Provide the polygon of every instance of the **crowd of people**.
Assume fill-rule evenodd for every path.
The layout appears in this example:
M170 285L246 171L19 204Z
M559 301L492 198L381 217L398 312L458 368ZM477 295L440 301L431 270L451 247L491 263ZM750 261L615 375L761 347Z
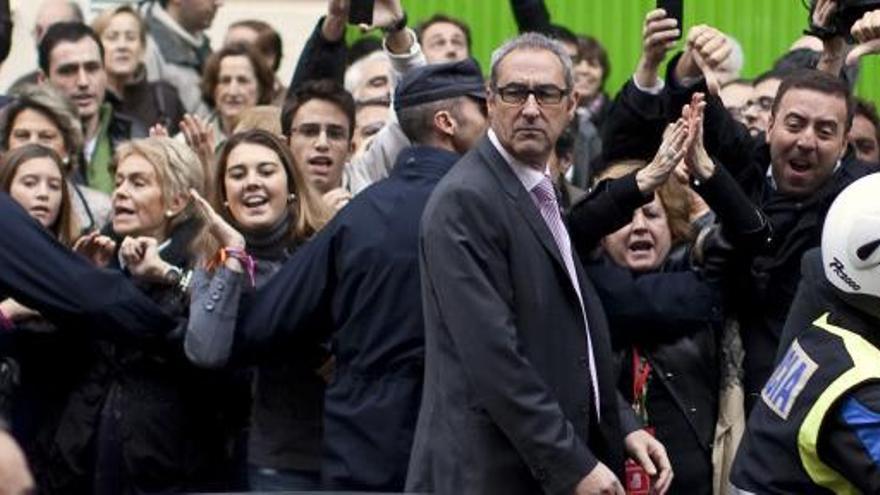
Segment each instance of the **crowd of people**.
M485 72L471 55L472 33L467 23L446 14L409 20L400 0L375 0L371 35L346 43L352 0L329 0L289 79L279 73L283 35L264 22L246 19L233 23L216 51L205 33L221 3L216 0L159 0L108 7L88 23L74 1L42 0L34 29L38 70L17 80L0 105L0 493L151 493L337 490L453 494L880 493L880 344L880 175L880 120L873 104L852 96L860 60L880 53L880 9L853 15L841 0L815 0L808 29L772 67L752 81L740 77L746 54L733 37L709 25L682 26L661 8L644 13L641 59L622 88L606 88L611 58L599 40L556 23L542 0L510 0L520 34L497 47ZM9 52L11 25L8 0L0 0L0 56Z

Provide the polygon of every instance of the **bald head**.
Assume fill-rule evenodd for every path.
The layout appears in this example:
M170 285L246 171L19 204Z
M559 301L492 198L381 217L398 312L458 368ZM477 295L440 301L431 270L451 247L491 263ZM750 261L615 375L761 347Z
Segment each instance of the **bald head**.
M38 44L50 26L60 22L85 22L81 8L76 2L69 0L43 0L37 11L33 33L36 43Z

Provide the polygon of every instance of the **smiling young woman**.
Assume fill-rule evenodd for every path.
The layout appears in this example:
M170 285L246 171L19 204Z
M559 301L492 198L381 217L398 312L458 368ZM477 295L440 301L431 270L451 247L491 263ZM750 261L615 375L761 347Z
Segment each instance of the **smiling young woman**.
M241 292L252 281L258 289L270 279L297 248L324 226L330 216L324 203L308 183L286 144L271 133L261 130L252 130L232 135L218 158L213 184L217 197L212 206L203 200L199 202L207 219L211 243L229 256L211 273L196 272L185 349L189 358L199 365L215 368L226 364ZM252 489L261 490L281 487L292 490L311 490L319 488L322 412L324 380L315 370L328 362L328 352L319 345L302 349L295 363L260 364L254 376L251 422L248 432L248 478ZM255 260L250 277L243 274L250 264L245 260Z

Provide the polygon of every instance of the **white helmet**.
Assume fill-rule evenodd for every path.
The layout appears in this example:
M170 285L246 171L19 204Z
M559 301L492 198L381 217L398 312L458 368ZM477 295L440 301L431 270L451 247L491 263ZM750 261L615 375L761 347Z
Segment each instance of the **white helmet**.
M856 181L841 192L835 200L828 213L824 224L822 238L822 258L826 277L833 286L846 294L863 295L880 298L880 175L872 174Z

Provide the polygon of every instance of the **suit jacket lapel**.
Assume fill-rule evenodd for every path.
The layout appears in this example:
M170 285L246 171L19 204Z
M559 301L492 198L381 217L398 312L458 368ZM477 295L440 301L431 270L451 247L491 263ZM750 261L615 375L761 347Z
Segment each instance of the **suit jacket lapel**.
M488 137L483 137L478 146L478 151L504 190L512 199L518 210L541 243L557 263L562 270L567 274L567 270L555 240L544 219L537 208L530 194L524 187L505 160L496 149Z

